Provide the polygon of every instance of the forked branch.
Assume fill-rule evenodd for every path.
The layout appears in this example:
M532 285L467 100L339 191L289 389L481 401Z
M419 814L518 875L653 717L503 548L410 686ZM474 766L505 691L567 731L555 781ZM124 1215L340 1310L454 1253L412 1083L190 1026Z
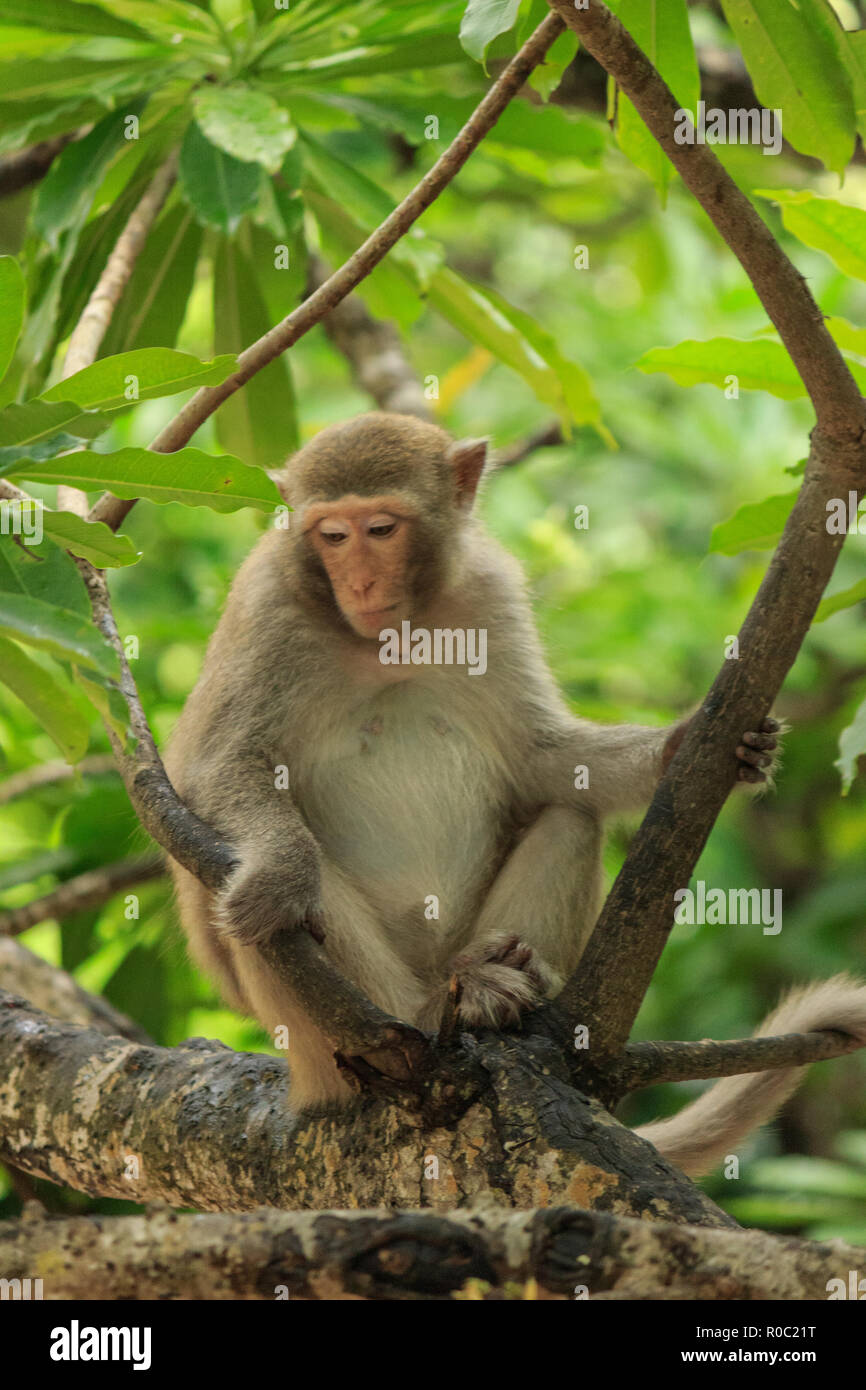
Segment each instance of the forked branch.
M588 1027L595 1064L622 1051L674 921L674 891L687 884L709 833L736 777L735 749L743 729L760 727L797 655L833 569L843 538L827 533L827 501L866 486L866 409L859 391L802 277L708 145L678 145L674 139L676 99L634 40L600 0L578 10L567 0L548 1L633 103L645 123L745 269L805 383L817 415L804 482L781 541L739 635L739 658L726 661L660 784L602 912L576 974L568 982L559 1002L571 1018Z

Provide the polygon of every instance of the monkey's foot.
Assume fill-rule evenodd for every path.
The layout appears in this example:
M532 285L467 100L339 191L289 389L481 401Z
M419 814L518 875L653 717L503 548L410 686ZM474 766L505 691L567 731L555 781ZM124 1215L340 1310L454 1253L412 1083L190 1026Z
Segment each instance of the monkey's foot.
M561 982L533 948L514 934L481 944L455 958L451 966L460 986L457 1018L463 1025L499 1028L518 1024L522 1014L539 1006L554 985Z
M763 783L770 782L780 757L779 736L783 730L779 721L771 717L763 720L759 731L750 731L742 734L742 743L735 749L738 762L738 780L749 783Z

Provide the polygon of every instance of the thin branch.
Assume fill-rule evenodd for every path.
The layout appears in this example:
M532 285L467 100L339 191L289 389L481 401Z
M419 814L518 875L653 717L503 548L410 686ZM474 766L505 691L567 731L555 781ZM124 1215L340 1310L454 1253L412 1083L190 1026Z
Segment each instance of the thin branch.
M150 231L175 181L178 155L173 152L157 172L123 228L69 340L62 375L62 381L91 365L96 359L103 339ZM58 490L58 507L85 515L88 509L86 494L77 488L61 485Z
M705 1079L800 1066L848 1054L862 1048L864 1042L849 1034L828 1030L718 1042L709 1040L697 1042L649 1042L627 1045L622 1061L611 1070L612 1085L621 1089L622 1094L665 1082Z
M39 181L45 176L54 160L69 143L80 138L89 127L79 129L64 133L21 150L0 159L0 198L5 198Z
M116 653L121 672L119 689L126 703L135 744L134 751L129 752L115 730L106 722L106 730L114 752L116 764L141 822L156 841L208 887L218 887L236 863L233 851L217 834L183 805L170 783L149 727L114 618L104 572L96 570L89 562L79 558L77 563L87 588L96 627Z
M432 413L417 375L405 355L400 335L391 323L373 318L359 296L349 295L322 319L322 325L329 339L349 364L359 388L370 395L380 410L431 419ZM318 257L311 255L309 265L309 292L313 293L328 280L327 269Z
M46 920L62 920L77 913L102 904L123 889L164 876L166 872L165 862L161 855L148 855L120 860L80 874L64 882L49 893L18 908L0 911L0 936L15 936Z
M541 427L532 434L502 449L498 449L495 454L496 469L515 466L540 448L560 446L565 442L560 424L555 421Z
M183 447L218 406L334 309L377 265L443 191L490 130L563 29L562 20L548 14L504 70L454 140L419 183L347 261L300 306L238 356L238 369L217 387L200 389L149 446L155 451L171 453ZM117 529L134 504L105 494L92 509L91 516Z
M803 485L762 585L739 634L739 659L726 661L661 782L608 899L579 966L557 1001L572 1019L588 1026L594 1065L622 1051L674 922L674 890L687 884L717 816L736 778L735 748L745 730L757 728L766 715L798 653L845 538L827 533L827 502L866 485L866 407L804 281L707 145L677 145L673 137L676 100L633 40L599 0L590 0L589 10L575 10L564 0L549 1L624 91L746 270L805 382L818 416Z
M4 938L0 940L0 981L3 991L25 998L32 1007L62 1022L76 1024L107 1036L121 1037L138 1044L153 1045L146 1031L104 999L85 990L66 971L52 964L12 939Z
M114 757L109 753L86 758L74 765L57 760L22 770L0 783L0 806L16 798L26 796L57 783L71 780L80 775L89 776L118 775Z

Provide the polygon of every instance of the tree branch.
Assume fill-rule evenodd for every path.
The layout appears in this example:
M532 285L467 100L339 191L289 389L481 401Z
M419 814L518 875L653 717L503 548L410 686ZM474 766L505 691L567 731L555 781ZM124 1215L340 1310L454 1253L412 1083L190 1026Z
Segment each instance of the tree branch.
M40 142L0 159L0 199L9 196L42 179L59 153L71 142L80 138L86 131L87 127L57 135L51 139Z
M399 333L392 324L372 318L360 297L350 294L322 318L322 327L335 347L347 361L359 388L370 395L380 410L417 416L429 420L432 414L417 375L405 355ZM309 293L313 293L329 280L327 269L318 257L311 255L309 263Z
M476 1203L483 1195L508 1208L559 1202L593 1205L602 1199L608 1211L655 1220L678 1220L717 1227L736 1224L649 1144L618 1123L599 1103L573 1090L557 1047L547 1040L486 1034L464 1054L457 1048L427 1107L411 1114L383 1097L365 1097L358 1110L335 1113L291 1113L284 1062L272 1056L240 1053L200 1038L169 1049L141 1045L48 1017L22 999L0 992L0 1161L84 1193L212 1211L374 1206L439 1207ZM0 942L2 955L17 943Z
M622 1062L614 1064L611 1075L612 1083L623 1094L660 1083L711 1078L799 1066L848 1054L863 1047L862 1041L849 1034L829 1030L718 1042L710 1040L695 1042L646 1042L626 1046Z
M0 940L0 979L3 991L22 996L34 1008L63 1022L77 1024L109 1036L118 1036L140 1044L150 1045L152 1041L144 1030L104 999L82 989L67 972L38 956L19 943L7 938Z
M167 870L162 855L147 855L119 860L85 872L62 883L49 893L18 908L0 911L0 936L17 936L45 919L61 920L85 909L100 905L124 888L164 876Z
M503 71L454 140L418 184L346 262L300 306L238 356L238 369L219 386L200 389L150 445L156 452L173 452L184 446L219 405L332 311L376 266L455 177L564 28L561 19L549 14ZM105 494L92 509L91 518L104 521L116 530L134 504Z
M176 151L168 158L157 172L123 228L69 340L62 375L63 381L92 364L96 359L103 339L108 329L115 309L132 274L139 255L176 178L177 156ZM58 489L58 507L86 515L88 510L86 494L77 488L61 485Z
M110 753L86 758L74 765L57 760L22 770L0 783L0 806L19 797L24 797L53 784L70 780L80 775L87 776L118 775L114 757Z
M736 775L735 748L744 730L755 727L766 716L800 647L834 567L844 537L827 534L827 501L866 484L866 411L858 389L806 285L760 218L706 145L677 145L673 137L676 100L633 40L599 0L591 0L588 10L574 10L566 0L549 1L624 91L744 267L805 382L817 415L804 482L780 543L739 636L739 659L726 661L661 782L603 910L578 969L559 998L560 1007L589 1028L594 1065L622 1050L674 921L674 891L687 883Z
M0 1265L7 1279L31 1279L43 1270L41 1293L46 1300L239 1299L364 1300L482 1298L491 1292L509 1292L513 1298L574 1300L576 1287L587 1288L590 1297L767 1300L826 1299L829 1279L839 1278L847 1291L850 1271L864 1268L866 1250L840 1242L820 1244L754 1232L742 1233L663 1223L650 1224L600 1213L557 1207L516 1214L496 1209L448 1213L373 1210L302 1212L259 1211L248 1215L196 1215L159 1211L126 1217L46 1217L0 1225Z

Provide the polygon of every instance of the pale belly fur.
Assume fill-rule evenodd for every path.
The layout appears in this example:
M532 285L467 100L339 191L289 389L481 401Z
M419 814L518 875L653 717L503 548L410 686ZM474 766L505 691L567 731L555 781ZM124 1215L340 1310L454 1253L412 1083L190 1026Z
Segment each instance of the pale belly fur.
M292 784L302 813L327 858L344 872L372 907L385 928L400 936L403 955L420 968L441 961L467 934L504 852L503 828L508 816L504 773L452 713L450 718L429 692L390 689L359 702L339 724L319 729L316 762L299 768Z

